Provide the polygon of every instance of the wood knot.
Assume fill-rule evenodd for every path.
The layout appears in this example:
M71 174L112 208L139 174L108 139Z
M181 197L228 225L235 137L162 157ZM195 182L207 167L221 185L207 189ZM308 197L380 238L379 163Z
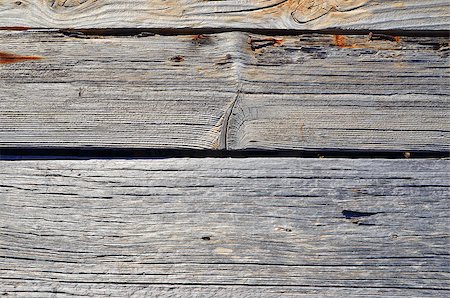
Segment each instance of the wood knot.
M299 23L307 23L318 19L332 12L348 12L354 10L363 6L367 4L370 0L299 0L295 1L292 1L291 7L291 15L294 20Z
M87 2L88 2L92 3L98 1L96 0L48 0L48 4L51 8L55 9L62 8L68 8L77 7Z

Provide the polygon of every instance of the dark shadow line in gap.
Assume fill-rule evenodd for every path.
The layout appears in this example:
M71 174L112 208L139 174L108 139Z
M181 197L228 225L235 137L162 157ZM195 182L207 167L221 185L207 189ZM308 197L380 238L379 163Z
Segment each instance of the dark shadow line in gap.
M58 32L71 37L89 38L89 36L133 36L144 37L151 36L156 34L165 36L184 35L215 34L229 32L240 32L264 35L283 35L287 36L292 35L312 34L353 35L366 35L373 34L377 35L394 36L427 37L450 37L450 30L403 30L399 29L379 30L357 29L346 29L334 28L319 30L278 29L262 28L216 28L212 27L194 28L75 28L66 28L12 27L0 27L0 31L7 30L37 32L46 32L50 33Z
M239 150L177 149L137 148L107 148L99 147L77 148L46 148L16 147L14 148L6 148L0 149L0 160L41 160L64 159L140 159L179 158L277 158L288 157L311 158L344 158L353 159L364 158L387 159L413 159L436 158L450 158L450 151L391 151L369 150L346 150L332 149L310 150L261 150L257 149Z

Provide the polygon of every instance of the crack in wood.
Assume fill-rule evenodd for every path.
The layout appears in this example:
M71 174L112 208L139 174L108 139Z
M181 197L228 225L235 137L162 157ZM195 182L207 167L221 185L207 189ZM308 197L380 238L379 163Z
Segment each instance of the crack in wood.
M297 5L293 11L290 14L294 21L301 24L305 24L319 19L333 12L350 12L358 9L366 5L371 0L349 0L351 1L343 0L297 0Z
M291 0L283 0L277 3L264 6L260 7L244 9L237 10L223 11L214 12L204 13L205 14L225 14L236 13L251 12L267 10L267 9L274 8L278 6L280 6L288 2L293 1Z
M239 100L241 92L240 88L236 91L236 95L234 99L225 113L223 119L219 140L219 149L224 150L228 150L229 148L228 139L228 135L230 123L230 119L236 105Z

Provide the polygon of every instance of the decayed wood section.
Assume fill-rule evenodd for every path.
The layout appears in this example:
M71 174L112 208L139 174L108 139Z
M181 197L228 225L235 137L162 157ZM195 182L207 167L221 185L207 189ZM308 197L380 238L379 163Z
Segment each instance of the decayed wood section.
M66 36L60 33L48 33L5 31L0 34L0 147L88 147L229 149L378 150L416 150L445 151L449 149L450 128L448 94L448 59L449 47L447 38L409 37L379 35L359 36L326 35L264 36L239 32L205 35L108 37L102 36Z
M446 0L406 0L402 1L382 0L252 0L211 1L191 0L178 1L142 0L33 0L2 0L0 4L0 27L76 28L240 28L253 29L257 28L274 29L368 29L373 30L388 29L449 30L450 9Z
M167 159L163 160L19 161L0 161L0 293L28 297L41 297L45 295L86 295L120 297L140 297L153 294L181 297L188 295L228 297L331 296L448 297L450 291L448 243L450 160L240 159Z

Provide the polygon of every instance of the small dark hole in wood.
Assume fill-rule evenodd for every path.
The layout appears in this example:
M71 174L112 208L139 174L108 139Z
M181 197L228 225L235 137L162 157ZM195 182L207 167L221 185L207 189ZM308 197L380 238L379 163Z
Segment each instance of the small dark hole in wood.
M172 61L175 62L183 62L185 60L184 56L178 55L169 59Z
M205 241L210 241L211 239L211 237L209 236L204 236L200 238Z
M20 6L24 3L21 1L18 1L14 2L17 6Z

